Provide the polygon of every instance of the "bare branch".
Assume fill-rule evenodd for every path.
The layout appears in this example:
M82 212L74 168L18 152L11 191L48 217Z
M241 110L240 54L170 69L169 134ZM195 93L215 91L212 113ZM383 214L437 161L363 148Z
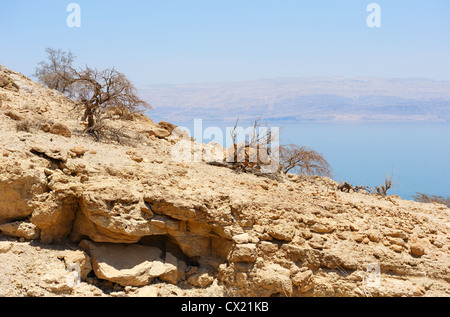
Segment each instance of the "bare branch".
M413 197L415 201L425 203L437 203L445 205L450 208L450 197L447 197L432 195L421 193L416 193Z
M82 120L87 120L85 132L92 134L98 139L104 126L103 122L105 118L104 114L107 109L112 108L119 109L118 113L122 113L126 118L130 114L145 108L150 110L151 106L137 96L137 92L134 86L127 78L124 74L117 71L113 68L100 71L94 68L91 68L86 65L84 69L76 69L71 66L74 59L73 55L69 53L47 49L47 53L49 57L49 63L41 62L41 68L36 70L36 76L45 84L50 88L57 89L66 93L83 109Z
M309 176L314 175L331 177L331 167L325 158L319 153L307 147L291 144L280 147L280 170L285 173L293 171L301 175L307 175Z

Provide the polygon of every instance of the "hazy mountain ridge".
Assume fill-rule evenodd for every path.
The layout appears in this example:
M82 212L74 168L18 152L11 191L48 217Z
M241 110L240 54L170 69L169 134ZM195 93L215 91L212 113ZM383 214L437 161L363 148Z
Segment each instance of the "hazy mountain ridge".
M154 106L153 115L167 117L172 120L190 120L196 118L220 120L234 120L237 116L252 119L260 115L269 120L274 119L287 118L291 120L332 121L360 121L364 120L375 121L422 121L450 121L450 81L438 81L426 79L397 79L359 78L349 79L337 77L323 78L304 78L261 80L225 83L162 85L145 86L139 89L140 94Z

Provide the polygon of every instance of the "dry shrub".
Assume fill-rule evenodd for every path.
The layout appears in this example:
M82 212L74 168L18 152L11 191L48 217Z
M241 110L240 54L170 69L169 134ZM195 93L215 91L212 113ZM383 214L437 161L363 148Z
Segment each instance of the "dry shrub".
M331 167L323 155L310 148L293 144L280 146L280 170L285 173L294 172L300 175L313 176L313 175L331 177L332 171Z
M254 121L250 130L244 132L244 135L240 135L242 131L239 131L238 126L239 118L237 119L234 127L230 132L233 143L233 149L231 153L227 152L227 162L232 164L233 169L241 171L249 171L247 170L259 171L263 165L270 165L270 157L272 149L272 133L270 129L267 129L267 124L261 124L261 116L258 119ZM238 143L238 137L245 137L245 141L241 143Z
M19 87L9 76L0 74L0 88L2 88L14 91L18 91L19 89Z
M134 112L143 109L151 109L151 106L138 97L137 90L131 82L124 74L117 71L114 68L102 70L98 70L87 66L78 70L72 67L74 57L71 53L67 53L60 50L47 49L47 53L49 61L40 63L35 75L39 80L50 88L56 89L64 93L75 101L78 110L82 117L82 121L86 121L86 127L84 132L91 134L98 140L105 134L105 127L104 120L117 116L121 119L131 119Z
M416 193L413 197L415 201L425 203L436 203L443 204L450 208L450 197L447 197L432 195L421 193Z
M337 188L338 191L346 192L350 193L351 192L361 192L369 194L375 194L383 197L387 196L388 191L392 188L393 184L393 177L394 173L390 177L386 177L385 180L384 184L380 186L371 187L367 186L354 186L346 182L341 183Z
M385 197L387 194L387 193L391 188L393 184L392 180L393 176L389 177L391 178L386 177L384 185L374 187L378 195Z
M31 125L29 121L28 120L24 120L16 123L16 129L17 131L26 132L31 132Z

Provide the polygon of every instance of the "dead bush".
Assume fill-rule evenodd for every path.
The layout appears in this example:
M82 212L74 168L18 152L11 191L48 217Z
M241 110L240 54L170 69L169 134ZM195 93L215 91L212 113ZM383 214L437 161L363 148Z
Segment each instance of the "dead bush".
M393 179L393 175L389 177L386 177L384 184L380 186L376 186L375 188L376 194L383 197L387 196L387 193L391 188L393 184L392 177Z
M238 126L239 118L237 119L234 127L230 132L233 143L233 148L227 151L227 162L230 163L235 170L246 172L248 170L260 171L262 165L270 165L270 157L272 149L272 134L271 130L267 128L267 125L261 123L261 116L258 119L254 121L250 129L246 131L239 130ZM244 141L239 144L239 137L244 137Z
M393 179L394 175L393 173L390 177L386 177L384 184L383 184L379 186L372 187L366 186L354 186L346 182L341 183L337 188L338 191L347 192L347 193L354 192L360 192L368 194L375 194L383 197L387 196L388 191L392 188L393 184Z
M331 177L332 170L330 165L323 155L314 150L304 146L300 146L293 144L281 146L279 151L280 159L280 171L285 173L294 172L300 175L313 176L313 175Z
M31 125L29 121L28 120L24 120L16 123L16 129L17 131L26 132L30 133L31 131Z
M93 135L97 141L105 134L105 119L112 119L112 117L117 116L121 119L128 120L133 117L131 114L142 109L151 109L151 106L138 97L136 88L124 74L117 71L113 68L104 70L98 70L87 66L83 69L76 69L72 67L74 57L70 52L66 53L59 50L46 49L49 61L40 63L35 76L39 78L41 82L51 88L59 90L75 100L77 110L81 116L81 120L86 122L84 132Z
M413 197L414 200L418 202L427 203L437 203L445 205L450 208L450 197L445 197L441 196L431 195L423 193L416 193Z
M0 74L0 88L6 89L8 90L17 91L19 90L19 86L7 75L3 74L4 75Z

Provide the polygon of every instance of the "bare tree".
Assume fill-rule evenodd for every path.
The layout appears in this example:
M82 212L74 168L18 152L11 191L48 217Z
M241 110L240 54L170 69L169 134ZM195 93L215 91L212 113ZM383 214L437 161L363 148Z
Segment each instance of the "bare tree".
M67 78L71 72L73 63L76 57L70 52L65 52L60 49L56 50L51 48L47 48L46 51L47 57L47 61L41 61L38 65L33 76L37 78L38 82L43 84L50 88L70 96L71 94L71 90L69 85L65 78Z
M41 70L44 83L51 88L57 89L58 88L70 93L70 97L75 100L82 113L82 120L86 122L85 132L92 134L98 139L104 126L104 120L107 116L107 109L116 109L116 113L120 113L122 118L138 110L145 109L151 109L150 105L138 97L135 87L127 77L113 68L100 71L87 66L83 69L78 70L72 67L73 55L59 51L48 49L50 62L48 64L42 61L43 69Z
M280 146L280 152L279 150L280 160L280 171L286 173L291 172L295 172L301 175L305 175L310 176L314 175L331 177L331 167L328 162L324 157L324 156L314 150L304 146L300 146L293 144Z
M88 67L79 71L72 69L71 78L66 78L73 88L74 97L82 108L84 112L82 120L87 120L86 131L93 134L98 137L98 131L102 128L103 119L107 109L116 108L124 116L142 108L151 108L148 104L137 96L136 90L133 84L128 80L124 74L117 71L114 68L101 71Z
M266 125L261 123L261 116L253 122L251 127L245 131L238 128L239 118L237 119L234 127L230 132L233 144L232 158L230 154L227 160L231 159L234 164L235 168L238 168L244 171L248 168L257 168L262 164L268 164L269 158L271 152L272 132ZM238 143L240 135L244 137L244 142Z

